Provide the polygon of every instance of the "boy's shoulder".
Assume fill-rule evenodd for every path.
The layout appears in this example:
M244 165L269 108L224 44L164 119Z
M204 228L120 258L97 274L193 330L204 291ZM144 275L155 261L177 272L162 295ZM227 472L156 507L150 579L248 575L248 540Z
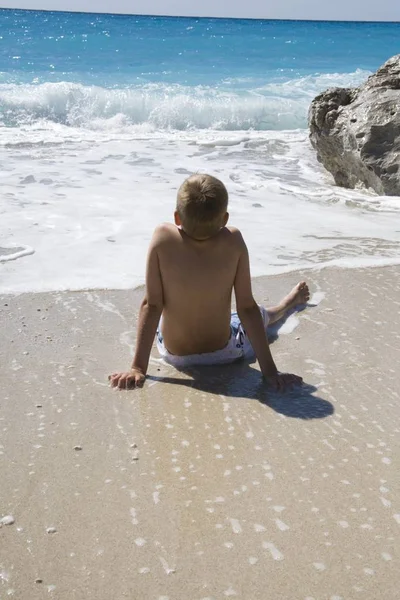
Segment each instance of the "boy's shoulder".
M163 222L156 226L154 233L157 234L169 233L173 233L177 231L177 226L169 222Z
M239 229L233 226L227 226L226 229L236 238L244 239L243 238L241 232Z
M241 231L238 228L229 226L229 227L224 228L229 232L229 236L231 241L235 246L235 247L239 249L243 249L245 246L245 242L242 235Z
M152 242L154 244L161 243L170 240L178 235L178 231L176 226L171 223L164 223L158 224L153 233Z
M159 247L181 239L181 233L178 227L171 223L165 222L167 223L162 223L157 226L154 231L152 241L152 246L156 246ZM242 234L238 228L230 226L227 226L222 229L219 232L212 240L218 238L224 244L232 245L238 248L243 248L245 245Z

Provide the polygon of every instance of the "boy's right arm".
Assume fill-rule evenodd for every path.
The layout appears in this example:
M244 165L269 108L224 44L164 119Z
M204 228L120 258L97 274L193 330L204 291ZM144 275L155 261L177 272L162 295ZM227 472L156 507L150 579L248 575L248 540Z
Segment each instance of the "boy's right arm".
M272 356L260 311L260 310L254 299L252 292L249 261L248 251L245 243L240 233L237 230L239 249L240 255L234 285L237 309L238 314L242 324L251 343L257 358L263 375L267 382L275 389L279 391L283 391L288 387L302 382L301 378L294 375L283 373L279 373Z
M162 234L158 228L152 238L148 253L146 271L146 295L141 305L138 320L138 329L136 347L131 370L127 372L115 373L109 376L111 386L121 389L126 389L143 386L147 371L152 346L163 308L163 288L159 264L158 251L159 242Z

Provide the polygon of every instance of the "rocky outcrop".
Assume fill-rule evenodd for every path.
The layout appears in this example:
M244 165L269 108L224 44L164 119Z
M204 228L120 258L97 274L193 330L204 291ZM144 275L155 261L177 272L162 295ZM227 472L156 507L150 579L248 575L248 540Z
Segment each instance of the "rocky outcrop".
M310 141L317 152L317 158L333 176L337 185L344 187L353 188L361 184L373 189L380 195L400 195L400 54L389 60L359 88L333 88L322 93L313 100L309 112Z

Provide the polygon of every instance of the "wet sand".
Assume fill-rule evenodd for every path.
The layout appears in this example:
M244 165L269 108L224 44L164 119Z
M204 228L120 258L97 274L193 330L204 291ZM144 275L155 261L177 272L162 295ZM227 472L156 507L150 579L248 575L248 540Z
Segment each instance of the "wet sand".
M305 388L282 397L266 392L256 364L178 372L159 361L155 350L144 390L118 393L108 388L106 374L129 366L141 290L38 294L0 297L0 434L0 517L13 517L13 523L0 526L0 598L80 600L220 600L231 597L246 600L354 600L398 600L400 585L400 452L400 271L398 267L360 270L329 269L303 274L320 303L289 318L272 346L278 368L304 375ZM254 281L255 296L260 303L273 304L299 280L299 273Z

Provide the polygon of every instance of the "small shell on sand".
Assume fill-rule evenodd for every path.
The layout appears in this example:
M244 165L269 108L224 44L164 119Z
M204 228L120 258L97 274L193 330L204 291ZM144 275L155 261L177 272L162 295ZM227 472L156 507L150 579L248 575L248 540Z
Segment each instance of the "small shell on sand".
M131 457L132 457L132 461L138 461L139 459L139 452L138 447L136 443L134 443L129 446L133 449L133 451Z
M6 515L0 519L0 525L13 525L15 522L15 520L13 516L11 515Z
M57 529L54 527L48 527L46 530L47 533L49 534L53 534L57 532Z

